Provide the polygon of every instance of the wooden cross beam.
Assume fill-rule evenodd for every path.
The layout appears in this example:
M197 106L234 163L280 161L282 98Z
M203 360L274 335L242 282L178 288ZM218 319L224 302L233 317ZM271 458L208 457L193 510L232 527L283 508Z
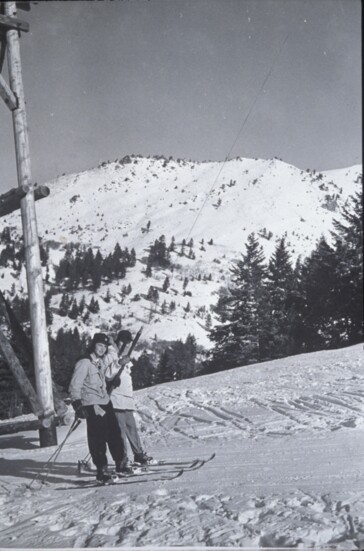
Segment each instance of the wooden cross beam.
M16 378L21 389L28 400L34 414L41 418L43 412L42 408L37 395L34 389L24 371L12 347L1 330L0 331L0 351L8 364L12 372Z
M0 217L4 216L20 208L21 199L23 199L26 195L26 194L31 192L31 186L27 185L22 186L17 188L14 188L5 193L0 196ZM34 193L34 199L37 200L47 197L49 195L50 191L48 187L43 185L38 186L36 183L33 187Z
M18 101L17 99L4 79L0 73L0 97L2 97L4 101L11 111L17 109L18 105Z
M26 22L16 17L4 15L0 15L0 30L1 28L6 31L9 30L15 30L27 32L29 31L29 24Z
M3 331L12 346L17 357L24 372L24 378L28 377L32 386L34 379L34 368L32 354L32 345L24 331L20 323L17 319L9 303L5 298L0 289L0 331ZM54 382L52 380L54 402L57 416L61 419L65 417L67 413L67 407L62 399ZM12 364L8 364L10 369L15 377L19 381L17 374L20 370L18 365L17 373L13 371ZM22 388L25 394L26 388Z

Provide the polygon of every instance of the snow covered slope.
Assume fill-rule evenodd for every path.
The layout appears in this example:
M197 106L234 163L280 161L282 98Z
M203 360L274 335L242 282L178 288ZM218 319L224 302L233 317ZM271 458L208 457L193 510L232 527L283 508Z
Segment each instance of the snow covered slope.
M30 489L24 486L43 470L43 464L55 449L39 449L36 431L0 437L0 463L1 471L0 500L2 512L0 519L0 545L5 548L61 548L158 546L280 548L354 550L364 548L364 369L362 344L344 349L311 353L249 366L198 378L165 384L137 392L140 430L146 449L157 458L183 460L217 453L215 459L198 470L187 472L175 480L162 481L153 476L129 479L117 486L80 488L88 478L77 476L76 461L87 454L85 424L71 435L45 484L33 484ZM59 443L69 428L64 427L59 430Z
M329 230L335 206L341 206L355 189L355 182L361 173L361 166L321 173L305 172L276 159L270 160L234 159L226 163L179 161L152 158L130 157L82 173L59 177L50 184L51 196L37 204L39 231L45 238L61 242L78 241L110 251L118 240L123 247L136 248L139 253L162 234L168 239L173 235L177 242L188 237L197 241L212 238L219 251L240 253L249 233L265 229L272 231L275 238L280 238L286 231L297 255L311 252L312 243ZM151 221L150 233L142 233L141 228ZM14 215L5 218L5 223L11 223L16 219ZM270 245L266 251L274 250L274 238Z
M132 284L133 294L147 294L150 285L161 287L167 274L172 280L169 295L160 298L177 301L177 307L171 318L150 314L150 303L143 300L138 304L127 298L120 304L120 284L111 284L100 289L99 296L105 296L108 287L112 297L111 304L100 304L101 314L92 317L91 324L95 328L111 324L114 315L122 315L125 326L134 330L138 323L135 318L150 326L150 335L168 339L185 338L191 331L201 345L210 346L206 334L206 319L198 313L202 305L208 309L216 300L215 292L228 281L230 262L244 252L247 237L252 231L257 234L268 258L275 249L277 239L285 235L293 259L309 254L322 234L329 236L333 218L350 195L360 187L361 166L320 173L300 170L277 159L261 160L238 158L225 163L172 160L131 156L79 174L61 176L49 184L51 191L50 197L37 203L38 231L44 240L52 243L51 260L57 264L63 252L58 245L76 241L99 249L104 253L112 252L117 242L124 248L135 249L138 260L136 268L129 271L121 284ZM176 243L176 252L172 259L177 268L173 271L155 271L152 278L146 278L143 273L149 246L162 235L166 237L167 247L174 236ZM25 273L19 278L7 270L2 283L2 291L9 291L12 285L26 289ZM195 259L177 255L183 239L187 241L193 238ZM3 225L20 226L19 214L14 214L2 219ZM75 326L73 321L55 316L54 332L61 326ZM184 296L182 286L187 276L191 280L188 289L193 297ZM60 297L52 302L56 312ZM81 291L75 295L78 301L83 293ZM90 293L86 293L86 299L90 301Z

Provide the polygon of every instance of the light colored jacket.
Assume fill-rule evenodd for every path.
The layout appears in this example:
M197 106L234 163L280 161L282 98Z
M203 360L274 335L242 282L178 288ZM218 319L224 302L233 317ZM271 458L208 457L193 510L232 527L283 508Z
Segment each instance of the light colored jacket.
M105 405L110 402L110 397L106 390L105 369L104 359L100 359L91 353L90 358L84 358L78 361L76 364L69 388L69 391L72 402L79 399L82 401L82 405Z
M133 394L133 390L131 372L132 363L130 362L124 366L124 368L120 375L121 385L114 389L111 394L111 399L114 409L119 410L135 410L135 404ZM118 356L114 348L109 346L107 354L104 359L106 365L105 370L105 375L107 380L111 380L117 373L120 368L118 361Z

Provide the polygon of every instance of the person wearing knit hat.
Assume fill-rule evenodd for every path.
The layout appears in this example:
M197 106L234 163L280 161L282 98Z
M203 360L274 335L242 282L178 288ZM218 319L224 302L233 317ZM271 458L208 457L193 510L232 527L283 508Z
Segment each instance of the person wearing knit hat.
M127 465L127 454L118 424L106 386L105 371L105 359L107 355L109 344L109 337L103 333L97 333L93 336L89 352L76 363L69 388L73 408L78 418L86 419L88 444L90 453L97 470L96 479L102 483L107 483L113 480L107 469L107 458L106 451L108 447L115 464L116 472L129 474L133 471Z

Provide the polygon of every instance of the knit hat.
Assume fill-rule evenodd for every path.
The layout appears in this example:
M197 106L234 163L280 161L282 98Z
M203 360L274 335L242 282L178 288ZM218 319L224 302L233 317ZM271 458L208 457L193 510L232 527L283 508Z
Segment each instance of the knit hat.
M102 333L97 333L93 336L92 343L94 345L96 345L98 343L105 344L103 345L108 346L109 342L109 338L106 334Z

